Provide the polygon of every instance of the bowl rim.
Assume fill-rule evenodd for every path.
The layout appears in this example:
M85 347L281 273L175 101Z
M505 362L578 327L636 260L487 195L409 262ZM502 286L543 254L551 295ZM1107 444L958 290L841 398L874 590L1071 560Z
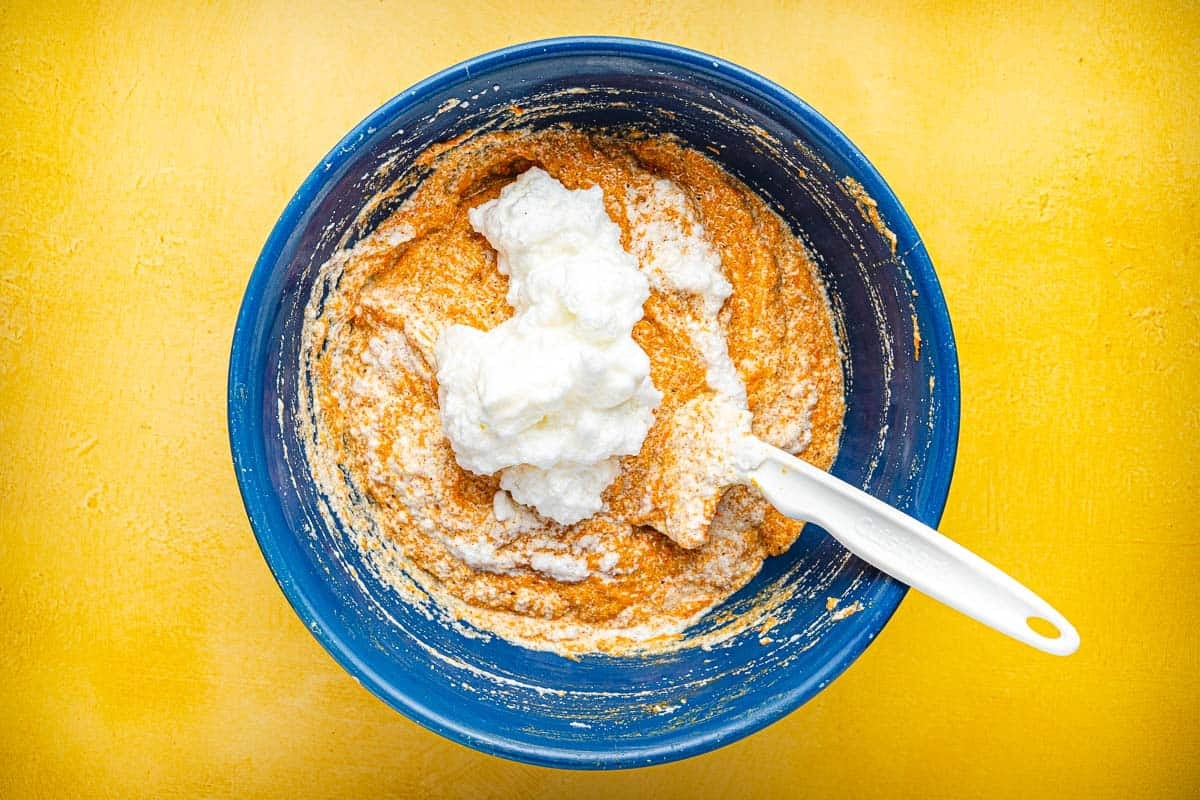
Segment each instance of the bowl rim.
M718 71L819 131L825 143L855 168L854 177L877 203L880 213L904 247L899 256L927 299L931 319L922 319L926 345L933 344L940 368L941 426L928 451L925 470L929 484L927 523L937 526L945 507L955 464L960 422L960 389L957 351L945 299L923 241L891 188L858 148L832 123L796 95L767 78L717 56L665 42L618 36L568 36L529 41L497 49L448 67L398 93L356 125L318 162L289 201L273 228L251 272L235 324L228 375L227 420L230 447L240 493L259 547L280 589L311 634L348 673L379 699L414 722L451 740L492 755L535 765L581 769L616 769L659 764L699 755L764 729L804 704L844 671L862 654L886 625L907 593L907 587L892 578L870 606L858 615L858 631L815 672L803 676L787 691L768 698L752 712L730 719L703 736L690 736L682 728L679 740L599 751L520 742L472 724L470 720L448 718L383 678L357 655L336 616L325 611L300 581L275 538L279 535L267 504L273 493L260 443L263 435L261 415L249 405L252 375L249 343L272 269L307 208L318 199L330 175L357 153L358 145L405 108L442 89L507 62L587 53L642 57L683 67Z

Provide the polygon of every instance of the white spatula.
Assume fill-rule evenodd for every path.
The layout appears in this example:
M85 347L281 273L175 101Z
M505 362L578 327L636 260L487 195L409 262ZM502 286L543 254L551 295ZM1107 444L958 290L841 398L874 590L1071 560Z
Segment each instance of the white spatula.
M929 527L855 487L779 449L754 439L747 441L748 457L739 459L743 463L759 463L741 476L746 484L758 487L768 502L789 518L813 522L823 528L858 557L923 593L1021 642L1054 655L1070 655L1080 646L1080 635L1065 617L1030 590L988 562ZM1055 638L1030 628L1030 621L1041 618L1058 630Z

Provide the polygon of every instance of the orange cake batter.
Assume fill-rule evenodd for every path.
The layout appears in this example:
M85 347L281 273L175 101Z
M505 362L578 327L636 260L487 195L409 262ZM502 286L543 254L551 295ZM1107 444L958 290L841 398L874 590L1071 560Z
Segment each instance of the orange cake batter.
M671 493L673 443L689 435L682 406L714 392L706 381L705 363L690 333L700 312L694 295L654 288L632 336L650 357L652 381L664 395L640 454L623 458L619 475L605 492L606 511L567 527L497 499L498 479L461 469L440 429L433 349L441 331L454 322L488 330L508 318L507 278L497 270L495 251L469 224L467 210L497 196L503 186L536 165L571 189L601 186L608 215L621 227L623 246L647 268L654 248L637 227L655 221L707 239L734 291L721 309L718 321L753 415L753 433L826 469L835 457L844 408L840 353L823 287L802 244L759 197L706 156L669 137L557 128L546 131L489 133L432 149L417 164L421 181L409 199L366 240L327 263L307 312L302 360L309 376L301 390L311 409L309 463L344 525L367 550L384 548L423 590L472 624L528 646L571 652L594 650L619 652L673 635L752 579L765 557L786 551L802 526L775 513L751 488L735 487L722 494L703 543L683 548L659 532ZM682 204L655 203L655 183L666 179L681 191ZM563 563L583 571L562 580Z

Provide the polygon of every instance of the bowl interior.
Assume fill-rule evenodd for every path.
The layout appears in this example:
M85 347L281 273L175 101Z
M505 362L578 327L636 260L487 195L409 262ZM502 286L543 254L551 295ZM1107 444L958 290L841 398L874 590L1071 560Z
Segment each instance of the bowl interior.
M318 268L336 250L359 239L392 210L402 195L364 214L366 202L402 174L425 147L469 131L512 125L636 126L650 132L672 132L713 157L759 192L804 238L826 281L846 352L847 417L835 474L936 525L948 490L958 422L957 364L944 302L927 255L907 218L874 169L827 121L785 91L727 62L675 47L628 40L585 38L520 45L452 68L395 98L360 125L316 169L287 207L254 270L235 334L229 389L231 444L245 502L264 555L296 611L333 655L369 689L411 718L458 741L498 755L534 763L576 767L620 767L662 762L702 752L763 727L809 699L858 656L895 610L905 588L850 555L825 533L810 525L789 553L767 561L760 575L717 612L744 613L786 593L768 637L753 629L709 649L694 647L643 658L586 657L576 660L519 648L495 637L467 635L407 603L373 573L353 544L319 512L321 499L307 473L303 442L290 422L298 411L299 331ZM827 596L862 602L864 610L839 621L825 608ZM720 623L716 612L698 626L697 635ZM872 223L870 202L877 202L881 224Z

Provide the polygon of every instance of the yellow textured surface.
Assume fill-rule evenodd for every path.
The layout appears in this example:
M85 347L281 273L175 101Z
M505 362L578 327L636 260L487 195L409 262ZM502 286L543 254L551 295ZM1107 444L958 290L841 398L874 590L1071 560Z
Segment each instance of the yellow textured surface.
M0 796L543 797L1189 797L1200 788L1199 522L1200 478L1200 140L1200 12L1190 3L1071 6L859 2L728 4L407 3L209 5L9 3L0 11L0 596ZM383 100L437 69L494 47L542 36L589 31L663 38L723 55L789 86L837 123L886 175L921 230L942 279L961 348L964 404L960 457L943 529L1043 592L1080 627L1084 647L1071 659L1045 657L914 595L872 649L816 700L767 731L708 756L661 768L604 775L556 772L494 760L443 740L392 712L340 670L293 615L259 555L239 501L225 437L225 369L234 316L253 261L285 202L330 145Z

